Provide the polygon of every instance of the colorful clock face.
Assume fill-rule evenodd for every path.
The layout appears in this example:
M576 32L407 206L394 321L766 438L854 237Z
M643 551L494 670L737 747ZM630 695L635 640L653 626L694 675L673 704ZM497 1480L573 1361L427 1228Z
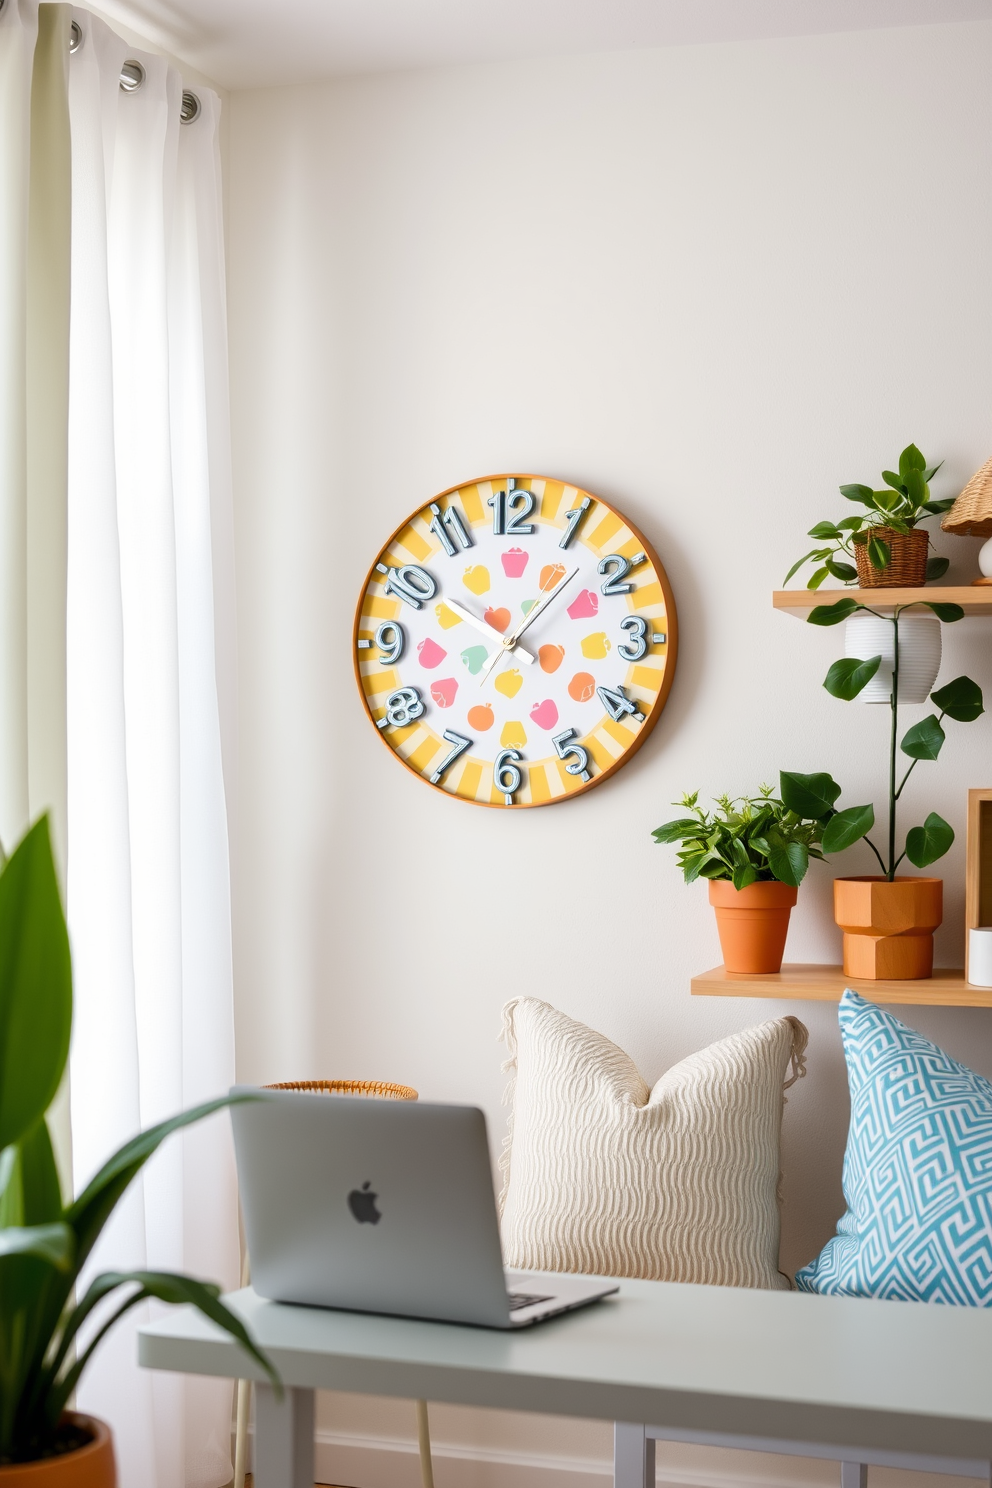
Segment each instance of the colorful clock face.
M438 789L465 801L506 808L547 805L579 795L612 774L636 751L656 722L672 684L678 628L672 594L661 563L639 532L606 502L564 482L537 477L500 475L449 490L415 513L390 539L366 580L354 627L356 667L367 712L383 740L407 767Z

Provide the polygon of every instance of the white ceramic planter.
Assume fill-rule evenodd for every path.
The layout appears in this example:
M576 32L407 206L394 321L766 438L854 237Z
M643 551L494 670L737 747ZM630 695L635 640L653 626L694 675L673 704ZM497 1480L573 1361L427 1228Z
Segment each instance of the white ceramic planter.
M992 578L992 537L983 544L978 555L978 562L981 573L987 578Z
M903 614L899 622L899 686L898 699L900 703L921 703L926 701L937 677L941 658L941 624L935 617ZM847 619L845 630L845 655L863 660L881 654L882 661L875 675L858 696L861 702L889 704L891 698L894 648L894 627L891 620L860 612Z

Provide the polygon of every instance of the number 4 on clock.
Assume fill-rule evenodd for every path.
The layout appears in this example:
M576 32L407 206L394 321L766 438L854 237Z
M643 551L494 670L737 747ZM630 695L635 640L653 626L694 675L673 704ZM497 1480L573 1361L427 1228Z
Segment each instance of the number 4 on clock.
M626 696L623 685L619 685L614 689L603 687L597 687L597 695L613 721L619 721L626 715L632 715L638 721L643 721L644 715L639 711L637 703Z

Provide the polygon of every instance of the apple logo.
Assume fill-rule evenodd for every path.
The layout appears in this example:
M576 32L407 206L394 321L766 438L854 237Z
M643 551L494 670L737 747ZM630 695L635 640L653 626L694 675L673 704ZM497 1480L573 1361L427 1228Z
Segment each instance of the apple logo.
M370 1182L366 1180L361 1189L353 1189L348 1195L347 1201L354 1218L360 1223L366 1223L377 1224L383 1216L376 1206L377 1194L370 1191Z

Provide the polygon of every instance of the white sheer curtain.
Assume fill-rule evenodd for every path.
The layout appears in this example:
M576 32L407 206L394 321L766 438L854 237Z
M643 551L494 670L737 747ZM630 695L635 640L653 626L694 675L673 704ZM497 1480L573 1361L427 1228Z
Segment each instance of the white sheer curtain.
M198 87L198 117L181 124L182 81L161 57L134 51L93 15L74 10L82 39L69 68L72 192L67 601L68 911L74 958L76 1006L71 1066L73 1164L78 1188L117 1145L143 1127L226 1088L234 1076L228 849L214 642L214 530L227 531L223 506L229 498L217 97ZM230 1480L231 1385L142 1372L136 1367L135 1316L105 1342L78 1391L79 1406L109 1420L115 1432L121 1488L216 1488ZM165 1145L108 1228L93 1267L179 1269L235 1286L238 1272L236 1190L225 1116ZM119 87L124 60L138 60L145 77L131 93Z

